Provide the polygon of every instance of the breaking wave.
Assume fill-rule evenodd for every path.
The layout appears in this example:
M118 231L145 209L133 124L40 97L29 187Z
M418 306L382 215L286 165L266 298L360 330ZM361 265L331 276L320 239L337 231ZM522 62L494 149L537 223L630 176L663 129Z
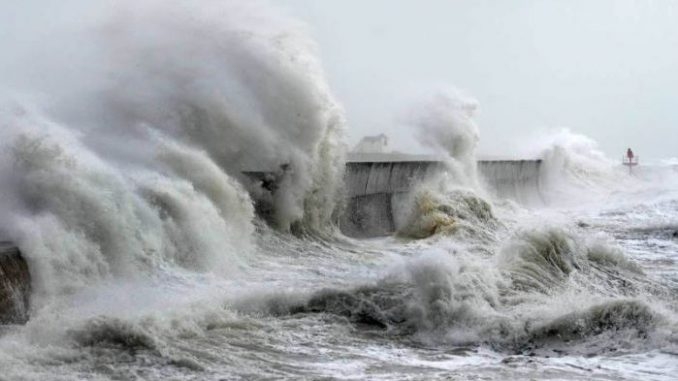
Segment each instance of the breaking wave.
M486 231L492 229L496 222L490 204L483 199L485 192L479 181L476 160L476 149L479 139L479 131L474 119L478 106L477 101L464 95L460 91L441 90L415 104L406 119L407 123L414 128L421 143L445 155L445 170L421 183L411 191L403 206L398 208L399 220L404 222L398 228L398 235L411 238L425 238L441 233L451 234L461 232L465 234L490 236Z
M495 255L485 256L471 253L461 246L447 252L430 253L411 260L375 283L351 289L325 289L308 296L306 300L278 298L266 307L270 314L329 314L343 317L356 326L367 330L424 342L461 346L487 345L498 350L514 353L528 353L539 351L553 355L595 353L606 348L625 348L629 351L661 346L677 337L676 324L642 299L655 292L658 285L645 278L636 265L624 257L612 247L601 246L599 241L582 244L583 240L575 234L556 229L544 229L516 234ZM280 304L280 300L287 300L288 304Z
M0 108L2 208L4 212L0 225L3 236L18 243L35 269L39 295L68 293L110 278L133 278L172 266L202 272L228 274L239 269L251 251L255 220L252 194L266 192L262 185L243 176L242 171L277 172L281 166L287 167L272 198L274 204L272 222L284 232L294 226L307 231L330 229L338 200L343 168L340 138L343 128L342 111L330 94L312 44L299 25L279 16L261 5L230 1L205 1L200 8L181 3L125 1L101 8L100 26L55 34L53 45L74 38L82 44L78 63L57 55L17 70L12 84L24 96L6 99ZM40 81L27 78L35 69L47 73ZM75 84L63 78L80 78Z
M498 226L498 222L493 214L491 205L487 201L470 191L441 189L437 192L433 191L433 187L429 185L415 190L408 201L412 206L408 211L404 224L397 232L399 236L418 239L425 238L438 234L444 234L449 235L454 234L470 238L491 240L493 230Z

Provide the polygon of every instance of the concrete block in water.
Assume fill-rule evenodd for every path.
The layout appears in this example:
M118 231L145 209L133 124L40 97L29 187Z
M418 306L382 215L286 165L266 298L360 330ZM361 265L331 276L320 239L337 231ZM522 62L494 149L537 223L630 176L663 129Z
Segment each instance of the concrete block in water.
M25 323L28 319L28 311L31 279L28 267L18 248L7 242L0 242L0 324L16 324Z

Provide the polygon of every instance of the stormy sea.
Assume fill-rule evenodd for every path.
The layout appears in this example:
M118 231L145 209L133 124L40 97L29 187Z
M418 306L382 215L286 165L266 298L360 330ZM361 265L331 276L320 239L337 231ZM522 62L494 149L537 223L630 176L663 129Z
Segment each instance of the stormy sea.
M511 160L489 161L475 154L483 133L476 121L477 101L450 88L436 90L416 101L407 117L422 142L438 153L437 166L389 200L388 222L375 218L349 232L344 226L361 206L349 205L359 183L349 180L345 117L328 84L315 45L302 25L258 2L208 1L201 5L155 1L120 1L113 9L33 44L41 49L22 52L0 97L0 239L19 246L31 272L31 295L25 324L8 324L0 327L0 380L441 380L676 380L678 366L678 161L645 162L629 170L616 158L606 157L591 138L566 130L525 143L523 159L539 164L514 167ZM379 167L364 167L366 178L386 176Z

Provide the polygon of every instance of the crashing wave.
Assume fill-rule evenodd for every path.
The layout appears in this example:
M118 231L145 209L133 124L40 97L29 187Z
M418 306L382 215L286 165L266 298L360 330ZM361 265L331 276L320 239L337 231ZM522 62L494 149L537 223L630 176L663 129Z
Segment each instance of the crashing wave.
M628 283L647 282L622 254L610 249L605 252L618 256L616 260L601 260L601 243L582 244L573 236L561 230L546 229L517 235L504 248L498 258L480 262L475 254L472 261L466 260L464 255L456 254L452 257L425 257L409 262L406 267L372 284L346 290L326 289L316 292L305 299L277 297L271 301L266 311L276 314L329 314L343 317L358 327L391 335L455 345L488 345L499 350L518 353L544 350L558 354L590 351L612 343L643 346L660 345L658 325L667 326L660 312L638 298L627 296L627 285L616 281L622 277ZM577 294L581 302L567 310L560 301ZM602 299L589 292L602 287L609 296ZM635 295L643 295L642 287L639 283ZM599 272L590 269L602 267L608 270ZM578 343L582 346L567 347Z
M421 239L438 234L447 235L457 233L475 237L482 237L490 240L492 228L498 224L494 216L490 204L470 191L457 190L435 193L429 189L424 188L415 192L411 197L411 209L405 219L404 225L399 228L397 234L402 237Z
M73 291L111 277L135 277L169 267L228 274L238 269L253 249L254 207L246 188L255 186L240 173L247 170L268 171L286 163L290 168L274 196L276 226L285 231L295 224L308 231L330 228L339 197L343 169L341 136L344 115L330 93L313 45L297 24L280 17L259 4L246 4L236 1L207 1L196 7L181 3L123 1L101 9L103 16L94 18L99 27L68 30L63 37L80 41L80 61L71 61L57 55L15 69L13 86L29 96L5 101L0 108L0 147L4 155L0 165L2 189L0 233L17 243L33 265L38 293L55 295ZM45 73L38 81L31 74L33 69ZM61 35L55 35L53 43L59 44Z

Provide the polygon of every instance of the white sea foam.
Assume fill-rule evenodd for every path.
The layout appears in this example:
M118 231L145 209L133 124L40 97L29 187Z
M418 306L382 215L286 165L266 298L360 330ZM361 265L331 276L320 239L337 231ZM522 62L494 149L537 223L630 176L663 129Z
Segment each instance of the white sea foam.
M206 1L200 4L152 1L139 4L125 1L107 5L83 27L59 32L46 48L55 56L15 66L0 108L0 235L20 245L32 271L34 293L28 325L3 328L0 338L0 379L65 379L380 378L430 378L473 375L493 379L537 377L585 378L593 376L635 379L652 368L658 380L673 375L678 330L675 291L675 235L678 230L678 201L671 163L654 169L639 167L634 175L601 153L591 139L565 131L531 144L532 157L543 159L539 182L528 190L513 185L508 202L492 192L477 174L475 151L480 132L473 119L478 103L454 91L436 92L406 111L408 123L418 128L420 141L448 155L448 171L423 183L406 205L399 236L358 242L327 234L293 236L286 231L296 225L308 231L327 229L341 193L343 115L328 89L312 44L300 25L276 14L262 3ZM282 164L292 165L274 198L276 231L257 220L251 195L257 191L241 174L242 170L277 171ZM77 42L77 60L56 48L66 40ZM514 197L530 190L539 197ZM519 204L527 199L540 201L525 207ZM36 72L46 73L44 78L26 78Z

